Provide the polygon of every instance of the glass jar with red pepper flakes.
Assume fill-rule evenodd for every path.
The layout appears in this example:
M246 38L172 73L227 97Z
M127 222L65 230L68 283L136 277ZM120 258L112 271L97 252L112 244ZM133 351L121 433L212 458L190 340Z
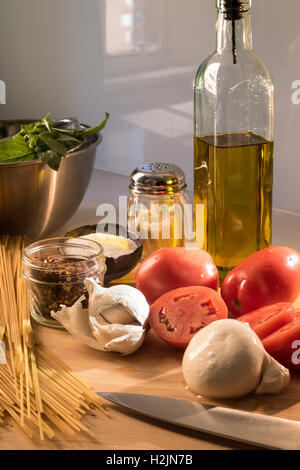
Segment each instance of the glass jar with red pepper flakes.
M70 238L60 237L38 241L25 248L23 255L23 271L28 291L31 315L36 321L46 326L61 328L60 324L51 317L51 312L60 310L61 305L71 306L81 297L85 295L87 300L87 292L83 282L87 277L92 278L102 286L106 269L105 258L101 245L92 240L81 238Z

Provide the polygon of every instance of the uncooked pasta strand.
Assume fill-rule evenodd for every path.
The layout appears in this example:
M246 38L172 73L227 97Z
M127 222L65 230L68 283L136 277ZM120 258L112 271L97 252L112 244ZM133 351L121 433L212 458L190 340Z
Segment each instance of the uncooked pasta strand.
M75 432L83 431L92 436L92 432L80 422L83 413L92 408L97 408L104 412L100 398L84 380L38 341L31 326L26 289L22 273L22 252L26 242L20 237L1 236L0 241L0 341L5 341L7 345L6 364L0 366L0 423L3 424L5 413L9 414L31 438L36 428L39 432L41 439L55 437L54 429L47 424L47 420L68 436L74 436Z

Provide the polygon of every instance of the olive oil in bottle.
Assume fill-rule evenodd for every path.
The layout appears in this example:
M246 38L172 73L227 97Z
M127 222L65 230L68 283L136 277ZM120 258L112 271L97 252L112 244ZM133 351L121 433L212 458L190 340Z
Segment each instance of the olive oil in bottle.
M273 83L269 72L263 62L253 51L250 18L251 0L217 0L218 15L217 26L217 49L200 66L195 77L194 88L194 204L196 240L197 247L206 249L213 257L219 271L221 281L229 271L254 251L267 247L271 244L272 221L273 142Z
M206 224L206 231L203 235L204 247L213 257L219 269L221 278L231 269L238 264L252 252L269 246L271 242L273 142L250 132L201 136L194 138L194 178L195 204L203 205ZM201 225L197 230L202 230Z

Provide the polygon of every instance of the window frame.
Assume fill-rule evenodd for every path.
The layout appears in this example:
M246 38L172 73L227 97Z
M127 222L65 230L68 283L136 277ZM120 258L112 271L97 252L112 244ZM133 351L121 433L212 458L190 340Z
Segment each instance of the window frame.
M106 53L106 2L111 0L102 0L101 5L102 32L103 32L102 38L104 46L103 48L104 70L105 78L117 75L125 75L139 73L154 70L167 62L168 50L167 17L167 0L159 0L162 4L162 25L163 23L161 45L157 50L151 51L143 51L142 53L138 51L130 51L120 54L110 55Z

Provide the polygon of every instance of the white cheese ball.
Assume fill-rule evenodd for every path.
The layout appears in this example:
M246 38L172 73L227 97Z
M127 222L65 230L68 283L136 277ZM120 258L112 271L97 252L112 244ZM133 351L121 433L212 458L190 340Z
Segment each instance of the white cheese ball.
M182 368L184 377L188 386L194 393L214 398L230 398L243 396L253 391L260 381L264 363L265 351L259 338L249 326L237 320L225 319L215 321L199 331L191 340L184 354Z

